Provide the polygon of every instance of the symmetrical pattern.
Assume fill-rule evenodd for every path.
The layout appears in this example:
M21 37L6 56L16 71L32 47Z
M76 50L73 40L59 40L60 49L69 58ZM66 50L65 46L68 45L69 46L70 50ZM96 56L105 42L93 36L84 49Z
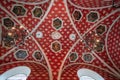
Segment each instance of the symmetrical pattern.
M5 71L11 68L22 65L30 67L32 71L28 79L29 80L79 80L77 75L77 71L81 68L85 68L90 69L96 72L102 76L106 80L120 80L120 43L119 45L120 39L120 22L120 9L111 7L113 2L110 0L0 0L0 38L0 66L0 72L1 74ZM120 0L115 0L115 4L119 5Z

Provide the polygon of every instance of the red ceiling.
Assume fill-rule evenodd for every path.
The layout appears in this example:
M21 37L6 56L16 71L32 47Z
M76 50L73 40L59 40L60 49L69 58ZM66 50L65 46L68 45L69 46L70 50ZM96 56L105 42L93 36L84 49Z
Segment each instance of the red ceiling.
M100 74L106 80L120 80L120 22L120 8L113 8L111 7L112 1L110 0L34 0L22 0L24 1L18 0L1 0L0 3L0 25L2 33L0 33L0 35L4 36L5 34L9 32L9 30L6 30L3 21L4 18L9 18L14 22L14 26L18 26L23 25L24 27L25 28L16 30L16 34L20 34L18 39L16 39L16 45L10 48L9 49L3 46L1 42L0 46L0 73L2 73L7 70L14 67L23 65L26 66L30 67L32 71L29 77L28 76L28 80L78 80L77 71L82 68L87 68L92 70ZM86 47L86 46L83 40L87 38L87 40L92 39L97 36L93 35L92 37L90 36L92 32L95 33L97 27L102 24L106 26L106 31L101 35L98 37L102 38L104 44L103 51L99 52L97 52ZM15 15L12 10L13 9L15 5L22 5L26 11L26 15L20 17ZM24 50L28 52L28 55L25 59L21 60L17 60L15 56L15 53L19 50ZM95 12L99 16L98 18L95 22L91 22L87 20L90 12ZM59 29L55 29L52 24L54 20L55 19L60 19L62 22L62 28ZM33 12L36 7L38 7L42 9L42 16L39 18L34 17L32 12ZM82 57L85 53L91 53L93 60L90 62L85 62ZM60 51L56 52L51 49L51 45L55 42L61 44ZM33 56L34 52L39 50L43 53L41 53L44 57L40 60L36 60ZM78 59L77 57L75 61L70 61L70 55L72 52L76 52L78 55ZM80 20L75 20L73 14L76 11L80 11L81 16ZM61 36L60 38L54 39L53 39L51 34L54 32L58 32ZM23 30L26 30L25 35L26 39L22 44L22 39L21 35ZM36 33L40 31L44 35L40 38L36 38ZM69 39L71 34L75 34L76 38L73 40ZM115 0L115 4L120 2L119 0ZM89 48L90 47L94 44L88 44ZM87 37L85 36L88 35Z

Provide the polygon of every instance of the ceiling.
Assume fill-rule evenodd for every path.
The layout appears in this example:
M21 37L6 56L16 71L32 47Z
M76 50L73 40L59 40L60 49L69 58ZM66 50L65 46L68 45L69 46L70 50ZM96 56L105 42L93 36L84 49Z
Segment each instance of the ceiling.
M106 80L120 80L120 22L120 7L119 9L120 1L118 0L114 0L114 4L112 0L1 0L0 3L0 74L14 67L23 65L29 67L32 71L28 79L29 80L72 80L78 80L77 71L82 68L87 68L92 70L96 72L102 76Z

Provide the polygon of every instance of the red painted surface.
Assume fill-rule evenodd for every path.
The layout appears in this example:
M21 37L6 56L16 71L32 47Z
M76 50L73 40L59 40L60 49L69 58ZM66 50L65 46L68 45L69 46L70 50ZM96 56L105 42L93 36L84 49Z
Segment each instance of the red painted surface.
M20 25L17 21L10 16L10 14L14 16L20 23L24 25L24 26L29 32L33 31L36 26L38 26L36 30L32 33L30 37L25 40L25 44L24 45L20 45L19 47L12 51L6 56L2 59L0 61L0 73L2 73L11 68L22 65L30 67L33 70L28 78L28 80L50 80L51 77L48 76L50 75L48 72L42 65L30 62L23 62L26 61L34 61L38 63L40 63L46 66L51 73L53 80L58 80L58 75L60 75L60 80L79 80L77 75L77 71L81 68L87 68L92 70L96 72L102 76L106 80L119 80L113 75L103 70L111 71L110 72L114 74L105 64L103 64L93 53L94 59L91 63L87 63L83 61L82 56L83 52L89 52L91 51L85 48L84 49L85 45L81 40L74 46L75 42L80 39L79 34L83 36L85 33L88 34L93 31L95 31L96 27L101 24L102 24L106 25L107 29L105 33L101 37L104 38L104 43L105 41L106 35L112 24L116 18L120 16L120 11L118 11L106 18L105 18L107 16L111 13L118 9L114 8L110 8L112 7L107 8L97 9L89 10L91 9L84 9L76 7L71 4L66 0L69 13L68 11L67 13L66 5L63 0L54 0L53 4L50 10L45 18L44 17L49 7L52 0L48 0L48 2L42 4L36 5L22 4L26 10L26 12L25 16L17 17L11 10L13 6L19 4L13 1L1 0L0 5L9 12L9 14L5 12L1 7L0 10L0 24L2 24L0 27L2 27L2 34L6 33L4 26L3 28L2 20L4 17L8 17L12 19L14 21L15 25ZM118 19L118 20L113 26L108 36L107 43L109 55L119 70L120 68L120 22L119 24L120 19ZM95 0L72 0L70 1L77 5L86 8L91 8L102 7L111 5L111 1L105 2L107 1ZM99 53L95 52L100 58L120 75L120 71L118 72L118 71L114 66L108 56L106 50L106 46L104 46L104 51ZM28 55L26 59L22 60L19 60L22 62L20 62L4 65L3 64L19 61L14 56L15 52L20 49L23 49L28 51ZM90 11L95 11L99 14L99 18L96 22L92 23L87 21L87 16ZM35 6L37 6L41 7L43 11L43 15L39 18L36 18L32 16L32 12ZM52 22L55 18L59 18L62 20L63 24L61 29L57 30L53 28L52 23ZM61 43L62 49L58 52L56 53L51 50L51 45L54 41L58 41ZM44 56L43 60L41 61L37 61L33 58L33 54L36 50L40 50ZM74 11L75 10L80 10L82 15L80 21L75 21L72 15ZM77 52L78 54L78 59L74 62L70 62L69 59L69 54L72 52ZM8 49L4 48L1 44L0 46L0 57L1 57L9 52L12 48ZM61 38L56 40L52 39L51 34L56 31L59 32L62 36ZM37 32L40 31L44 34L42 38L36 38L36 32ZM73 41L69 39L69 34L75 34L77 38ZM67 67L65 66L67 66L74 63L82 63L82 65L77 65L75 64L71 66ZM68 15L69 14L75 26L74 28L72 24ZM33 2L33 0L25 0L26 4L28 2ZM87 33L86 32L89 28L94 27ZM43 19L44 18L40 25L36 25ZM16 45L18 45L19 44L21 40L18 40ZM99 23L98 22L104 18L106 19L103 20ZM34 39L38 42L38 46L34 40ZM42 0L37 0L37 2L44 1ZM78 35L77 31L76 33L75 27L79 33ZM94 26L97 22L98 23L98 25ZM19 29L17 33L20 33ZM60 74L58 73L63 72ZM116 1L119 2L119 0Z

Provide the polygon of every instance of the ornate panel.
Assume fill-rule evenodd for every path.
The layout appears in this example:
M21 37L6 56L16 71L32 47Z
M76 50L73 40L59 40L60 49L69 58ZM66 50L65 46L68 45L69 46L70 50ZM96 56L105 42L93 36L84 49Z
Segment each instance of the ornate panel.
M14 57L18 60L25 60L27 58L28 54L28 52L26 50L20 49L14 53Z
M72 15L74 20L78 21L82 18L82 14L80 10L74 10L73 14Z
M32 12L33 13L33 17L39 18L43 15L43 11L41 7L35 7Z
M52 23L53 28L57 30L61 29L63 27L63 23L61 19L59 18L55 18Z
M69 56L69 61L71 62L75 62L78 58L78 54L75 52L71 52Z
M96 33L99 35L101 35L105 33L106 29L106 25L100 24L102 25L99 25L96 29Z
M4 25L6 29L12 29L13 26L14 28L14 22L9 18L4 18L3 21L3 25Z
M84 62L91 63L94 59L94 57L91 53L87 52L88 53L83 53L82 55L82 59Z
M51 50L54 52L59 52L62 48L62 46L60 42L59 41L55 41L51 43Z
M16 16L24 16L26 12L26 9L21 5L14 5L12 11Z
M94 11L91 11L87 16L88 23L89 22L95 22L99 19L99 15L98 12Z
M38 61L41 61L43 59L43 55L42 55L41 51L35 51L32 56L33 56L34 59Z

